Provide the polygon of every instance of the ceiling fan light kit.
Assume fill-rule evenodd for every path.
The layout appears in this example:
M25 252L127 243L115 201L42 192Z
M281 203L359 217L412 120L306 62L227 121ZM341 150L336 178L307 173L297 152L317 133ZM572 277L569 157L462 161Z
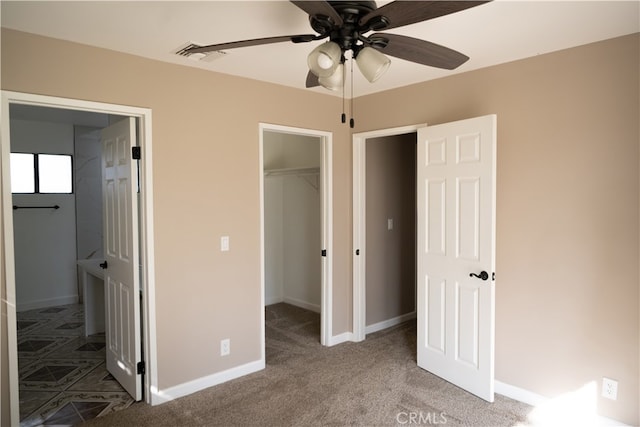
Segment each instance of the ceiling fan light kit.
M309 69L318 78L319 84L330 90L338 90L337 85L339 81L343 84L343 79L338 72L339 66L345 62L345 58L343 50L336 42L328 41L314 48L308 56L307 60ZM379 79L387 70L391 62L386 56L377 50L368 46L355 45L350 48L354 52L352 56L358 54L355 58L358 67L367 80L372 83Z
M341 62L342 52L340 47L336 42L329 41L317 46L308 56L307 60L310 71L314 73L318 77L329 77L335 72Z
M385 55L373 48L367 46L361 49L358 53L356 59L356 63L361 72L369 82L373 83L377 80L386 72L392 62Z
M320 85L329 90L338 91L343 88L344 82L344 75L345 67L344 63L339 63L334 73L329 76L325 77L318 77L318 81Z

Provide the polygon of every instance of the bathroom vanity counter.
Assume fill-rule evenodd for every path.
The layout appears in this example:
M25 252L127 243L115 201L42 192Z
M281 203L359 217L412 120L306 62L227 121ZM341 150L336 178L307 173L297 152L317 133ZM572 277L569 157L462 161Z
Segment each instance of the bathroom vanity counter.
M98 265L104 260L98 259L86 259L77 261L79 279L81 284L82 300L84 305L85 333L86 336L105 332L105 307L104 284L104 270Z

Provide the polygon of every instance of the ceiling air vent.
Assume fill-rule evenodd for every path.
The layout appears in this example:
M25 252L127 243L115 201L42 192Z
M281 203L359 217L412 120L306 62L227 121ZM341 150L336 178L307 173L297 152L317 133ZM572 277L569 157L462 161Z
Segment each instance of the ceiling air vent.
M211 62L228 54L224 51L217 51L206 53L187 53L188 49L204 46L197 44L191 42L179 47L175 54L189 59L195 61L200 61Z

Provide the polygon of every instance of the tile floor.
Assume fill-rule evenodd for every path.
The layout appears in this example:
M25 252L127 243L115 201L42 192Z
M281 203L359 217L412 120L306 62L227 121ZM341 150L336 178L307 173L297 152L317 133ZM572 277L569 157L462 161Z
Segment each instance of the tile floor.
M105 337L103 333L84 337L84 314L82 305L67 305L27 311L17 313L17 328L19 363L19 392L21 427L29 427L43 425L74 425L86 420L129 407L134 401L106 370L105 359Z

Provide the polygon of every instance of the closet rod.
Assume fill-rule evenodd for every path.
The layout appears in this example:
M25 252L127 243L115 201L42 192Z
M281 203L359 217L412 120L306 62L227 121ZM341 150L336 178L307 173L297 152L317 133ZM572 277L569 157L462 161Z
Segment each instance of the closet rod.
M274 176L297 175L318 175L320 171L320 167L314 167L310 168L294 168L278 169L274 169L264 170L264 176Z
M23 206L13 205L13 209L15 210L20 209L59 209L60 207L59 205L47 206Z

